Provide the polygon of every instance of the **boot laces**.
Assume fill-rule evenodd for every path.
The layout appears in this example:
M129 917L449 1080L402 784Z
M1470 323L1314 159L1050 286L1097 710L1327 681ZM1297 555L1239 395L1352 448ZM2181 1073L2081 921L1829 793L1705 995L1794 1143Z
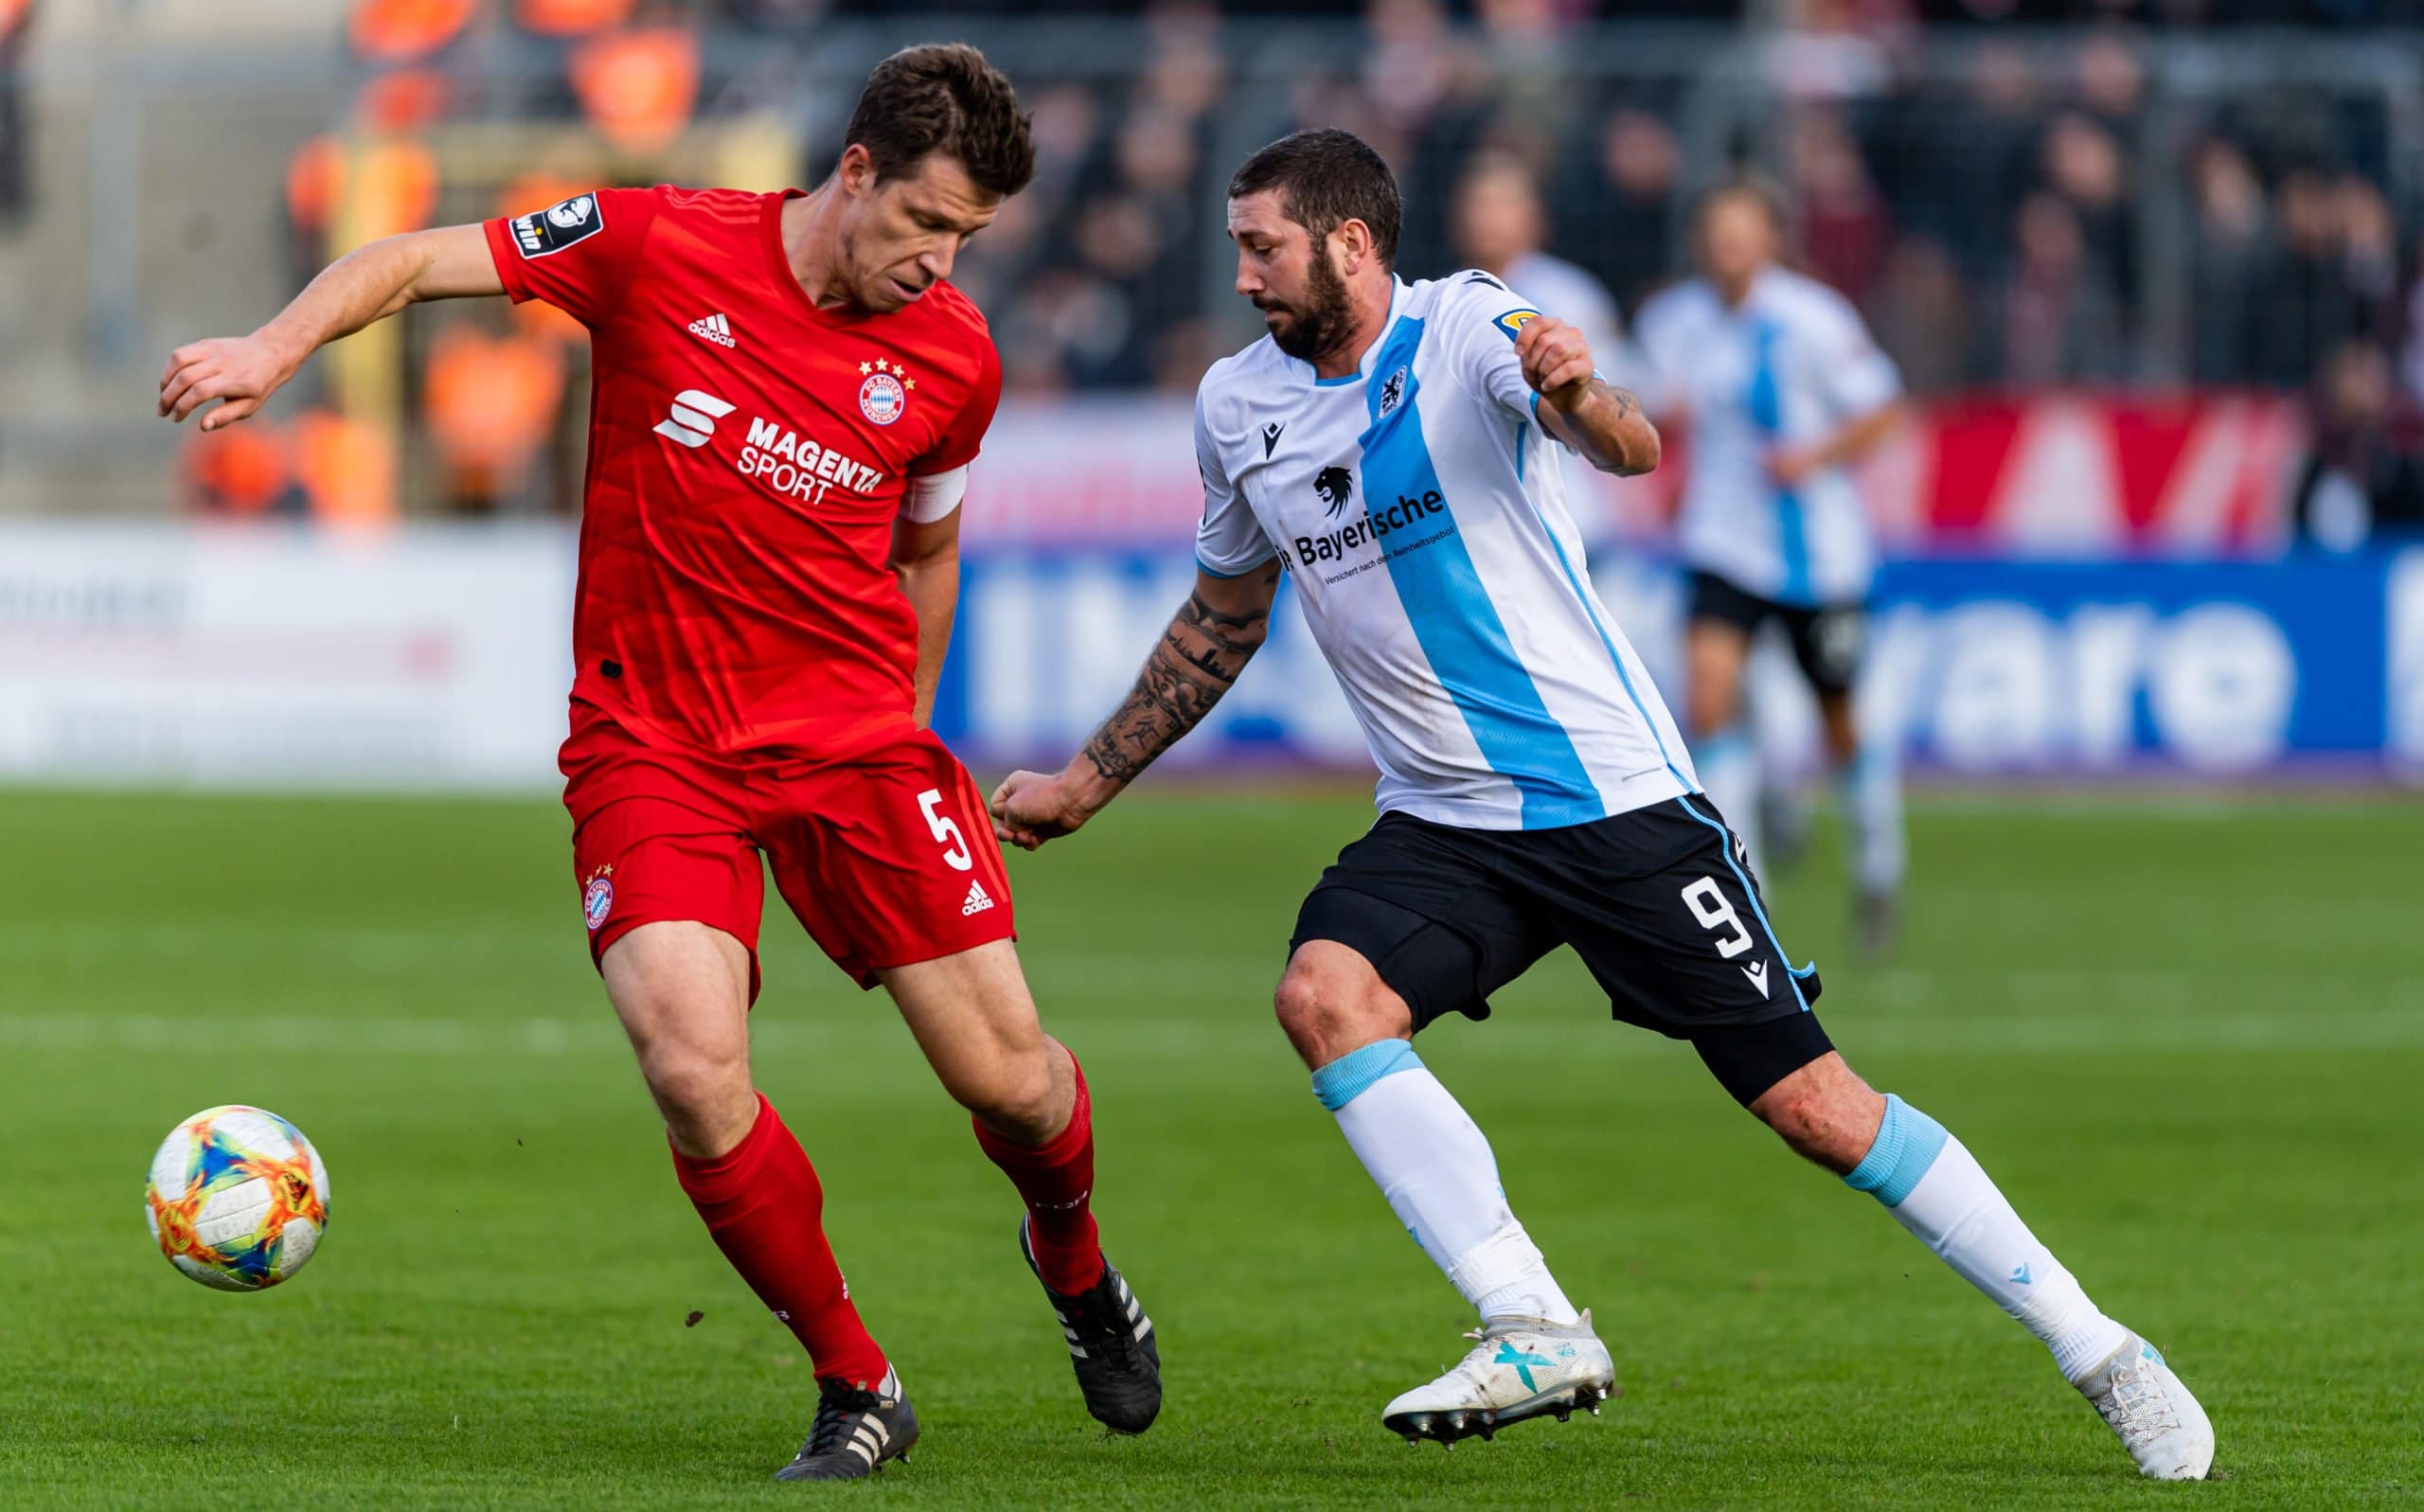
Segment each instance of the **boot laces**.
M2095 1402L2101 1414L2122 1438L2125 1446L2133 1450L2144 1448L2164 1433L2181 1427L2179 1416L2154 1368L2125 1365L2114 1368L2109 1392Z

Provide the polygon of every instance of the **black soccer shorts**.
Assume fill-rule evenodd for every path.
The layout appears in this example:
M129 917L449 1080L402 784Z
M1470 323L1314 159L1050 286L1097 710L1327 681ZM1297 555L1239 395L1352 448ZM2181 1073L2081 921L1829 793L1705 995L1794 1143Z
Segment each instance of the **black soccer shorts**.
M1850 693L1865 652L1866 620L1864 606L1855 600L1817 607L1790 605L1754 595L1715 575L1698 569L1690 572L1686 621L1712 620L1735 626L1753 638L1770 619L1784 627L1795 662L1813 689L1827 696Z
M1745 1104L1832 1047L1809 1007L1821 991L1815 969L1797 973L1777 942L1740 844L1704 795L1693 794L1583 825L1539 830L1491 830L1449 827L1392 811L1342 852L1302 905L1290 951L1312 940L1332 940L1361 953L1411 1008L1417 1032L1448 1013L1488 1018L1488 997L1560 945L1572 945L1608 995L1613 1018L1692 1042L1729 1092Z

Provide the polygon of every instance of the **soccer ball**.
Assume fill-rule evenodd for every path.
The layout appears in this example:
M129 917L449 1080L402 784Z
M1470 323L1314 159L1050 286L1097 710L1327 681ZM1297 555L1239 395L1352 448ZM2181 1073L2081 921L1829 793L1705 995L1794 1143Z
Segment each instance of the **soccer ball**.
M153 1238L171 1264L189 1278L219 1290L248 1291L272 1287L300 1270L312 1254L327 1223L329 1180L321 1157L294 1126L274 1113L241 1104L208 1109L185 1120L170 1132L152 1161L147 1187L147 1218Z

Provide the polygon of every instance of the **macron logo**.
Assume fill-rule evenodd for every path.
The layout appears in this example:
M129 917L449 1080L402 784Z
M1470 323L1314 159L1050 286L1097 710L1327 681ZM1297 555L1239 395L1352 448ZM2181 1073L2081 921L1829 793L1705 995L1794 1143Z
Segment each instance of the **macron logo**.
M1770 996L1768 978L1768 963L1762 961L1754 966L1747 966L1739 968L1748 980L1757 988L1764 1000Z
M690 323L686 329L691 334L728 348L738 346L725 316L719 312Z
M971 916L976 913L991 909L996 905L979 883L971 881L971 889L961 909L962 916Z
M670 418L652 428L656 434L693 449L705 445L713 436L716 418L730 414L737 406L697 389L687 389L679 394L670 406Z

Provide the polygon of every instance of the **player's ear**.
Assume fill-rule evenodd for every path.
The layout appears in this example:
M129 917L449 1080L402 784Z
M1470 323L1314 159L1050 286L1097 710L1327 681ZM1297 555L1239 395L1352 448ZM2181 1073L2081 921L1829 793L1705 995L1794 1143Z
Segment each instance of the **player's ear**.
M1359 273L1373 255L1373 240L1368 226L1359 219L1350 218L1342 222L1333 234L1338 240L1341 268L1344 275L1351 276Z
M871 154L863 144L853 143L846 147L835 169L835 177L849 193L862 193L873 187L877 172Z

